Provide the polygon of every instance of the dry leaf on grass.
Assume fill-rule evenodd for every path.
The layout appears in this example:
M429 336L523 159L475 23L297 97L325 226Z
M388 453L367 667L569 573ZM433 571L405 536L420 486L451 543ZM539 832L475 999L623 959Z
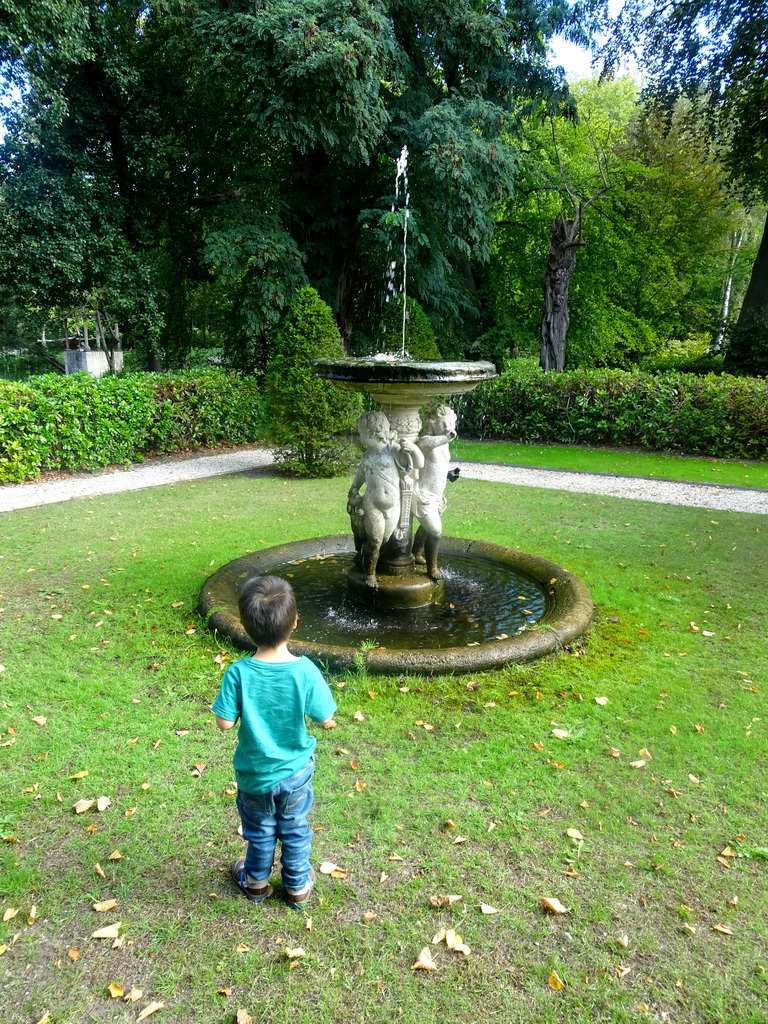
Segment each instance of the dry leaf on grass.
M398 861L403 862L404 858L395 852L391 852L388 858L389 861Z
M118 901L115 899L108 899L103 901L97 902L92 905L92 909L100 913L109 911L118 905Z
M111 799L107 796L100 796L96 801L96 806L98 811L101 812L105 811L111 804Z
M320 873L335 878L344 878L348 875L348 870L344 869L329 861L324 861L319 867Z
M369 923L377 919L376 913L371 911L367 911L362 914L361 920L365 923Z
M104 927L93 932L90 937L98 939L117 938L123 921L118 921L110 925Z
M7 922L17 916L19 909L14 907L10 907L5 910L2 918L3 922Z
M540 901L545 910L553 914L558 915L564 914L568 912L567 910L557 898L541 897Z
M253 1017L244 1009L241 1008L237 1010L236 1019L236 1024L253 1024Z
M733 931L725 925L719 923L712 926L712 930L716 931L722 934L729 935L733 935Z
M568 737L568 731L563 729L551 729L552 734L555 738L564 739Z
M94 871L102 878L106 878L105 874L99 863L94 864Z
M363 713L359 710L354 713L353 718L354 720L359 721L361 722L365 720L365 715L364 717Z
M284 950L284 954L287 958L292 960L299 959L305 956L305 950L301 947L297 947L293 948L285 947Z
M135 1002L143 998L143 990L133 987L124 995L123 1000L125 1002Z
M452 906L463 899L463 896L456 894L452 895L438 895L429 897L429 901L431 905L437 908L447 905Z
M115 999L120 997L124 995L124 991L123 987L115 983L111 983L107 986L107 990L111 998Z
M452 841L452 845L457 845L469 841L468 837L464 837L458 834Z
M68 777L69 780L75 780L87 777L89 774L89 770L83 770Z
M37 915L37 908L33 905L30 909L27 919L27 923L31 926L35 923Z
M79 958L80 954L80 950L77 948L73 948L67 951L67 955L73 962L77 962Z
M430 971L437 971L437 966L432 957L431 952L428 947L424 947L420 952L417 959L410 969L414 970L418 969Z
M566 835L571 838L578 841L582 841L584 838L581 832L576 828L570 828L566 830Z
M41 1019L35 1023L38 1024L49 1024L50 1020L51 1020L50 1016L50 1012L46 1011Z
M606 750L607 755L617 758L620 758L621 754L620 750L614 747L611 747Z
M39 716L34 716L31 720L40 726L44 726L47 722L47 718L41 715Z
M141 1012L137 1018L137 1024L148 1017L161 1009L165 1006L164 1002L159 1002L153 1001Z
M617 974L619 978L623 978L633 971L631 967L620 965L616 965L615 968Z
M85 799L81 799L73 805L73 810L76 815L80 815L93 807L96 802L94 799L89 800Z
M555 991L559 991L565 987L565 984L557 973L557 972L553 970L548 980L549 987Z
M479 906L481 913L485 915L489 915L498 914L499 910L485 903L481 903Z
M628 948L629 942L629 937L626 935L622 935L616 940L619 945L623 948Z
M594 698L596 704L602 706L606 706L609 702L609 698L602 696L598 696Z
M113 861L123 859L123 854L119 850L115 850L112 854L109 855L108 860Z

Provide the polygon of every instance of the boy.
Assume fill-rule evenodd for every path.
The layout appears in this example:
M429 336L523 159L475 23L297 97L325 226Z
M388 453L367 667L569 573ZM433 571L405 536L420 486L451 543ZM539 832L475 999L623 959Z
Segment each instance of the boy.
M248 842L247 853L232 864L232 878L250 902L261 903L272 893L268 881L272 869L277 838L281 841L282 877L289 905L302 910L307 904L315 877L310 865L311 833L306 820L313 803L314 739L306 733L305 714L325 728L333 728L336 705L322 674L308 658L291 655L286 644L297 623L295 597L289 583L275 576L257 576L246 581L239 598L239 611L244 627L257 646L256 653L231 665L224 675L213 709L219 729L228 730L240 721L234 764L238 786L237 804L242 823L242 835Z

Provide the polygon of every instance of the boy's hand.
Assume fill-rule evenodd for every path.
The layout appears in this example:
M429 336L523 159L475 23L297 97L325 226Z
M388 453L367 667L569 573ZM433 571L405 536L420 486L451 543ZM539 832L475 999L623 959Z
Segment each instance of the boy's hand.
M337 727L337 723L332 717L320 723L323 728L328 729L332 729Z

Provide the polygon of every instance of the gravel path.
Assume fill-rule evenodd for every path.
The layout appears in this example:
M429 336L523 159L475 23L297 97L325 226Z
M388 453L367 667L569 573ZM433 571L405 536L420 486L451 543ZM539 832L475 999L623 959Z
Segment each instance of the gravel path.
M637 477L542 469L475 462L460 462L462 475L466 478L576 492L719 510L768 514L768 490L660 480ZM41 483L0 485L0 512L60 502L73 498L121 492L209 477L269 468L274 461L270 450L253 448L206 456L156 458L128 470L113 470L73 476Z

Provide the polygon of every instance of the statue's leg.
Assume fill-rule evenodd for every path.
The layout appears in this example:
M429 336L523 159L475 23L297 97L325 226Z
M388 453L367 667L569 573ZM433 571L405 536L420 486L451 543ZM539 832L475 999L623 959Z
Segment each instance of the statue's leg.
M419 526L416 533L413 538L412 549L416 564L421 565L425 565L426 564L423 552L424 550L424 536L425 536L423 528Z
M427 570L427 575L433 580L437 581L442 579L443 575L438 567L437 558L440 541L440 534L436 534L428 533L424 543L424 558Z

